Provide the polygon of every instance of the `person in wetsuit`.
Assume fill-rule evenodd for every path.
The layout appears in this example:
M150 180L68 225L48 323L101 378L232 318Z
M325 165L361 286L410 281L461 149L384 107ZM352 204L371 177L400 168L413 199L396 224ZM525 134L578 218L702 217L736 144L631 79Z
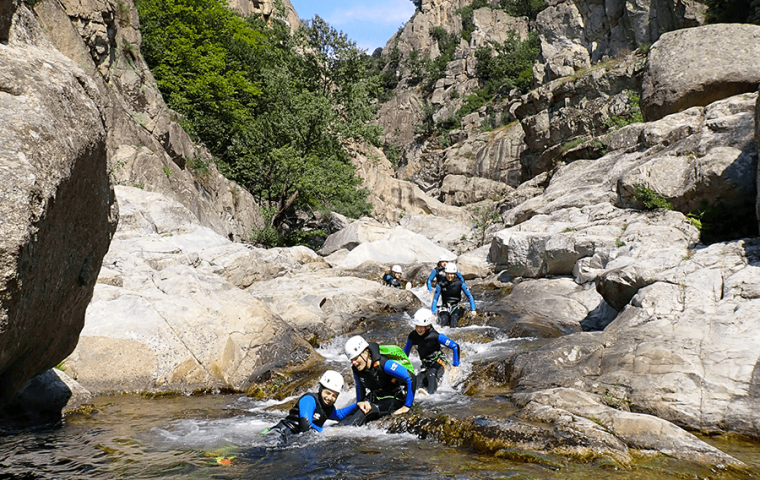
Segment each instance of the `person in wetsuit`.
M441 255L436 266L431 272L426 283L428 291L432 294L435 288L432 282L435 281L436 285L442 283L446 279L444 270L449 261L449 255Z
M465 311L463 306L459 304L461 300L461 295L463 291L469 300L471 312L474 316L476 313L476 309L474 300L461 275L458 274L456 265L452 263L448 263L445 269L446 279L437 285L432 302L431 311L434 313L439 310L438 315L441 326L446 326L457 327L459 319L464 315ZM439 296L442 300L442 305L440 309L438 307L438 302Z
M386 272L383 277L383 281L386 286L402 289L402 284L401 279L402 271L401 267L398 265L393 265L390 272Z
M357 411L348 416L341 424L358 426L388 415L400 415L409 411L414 401L415 379L403 365L380 354L378 343L368 342L360 336L354 336L347 341L345 351L352 364L352 370L356 386Z
M308 393L302 396L290 411L287 417L274 426L266 430L261 434L275 434L280 436L280 444L285 444L292 440L294 435L306 432L312 429L321 432L326 419L340 421L357 410L357 404L352 404L341 409L336 409L334 405L343 386L344 382L341 374L333 370L327 370L319 380L320 388L318 393Z
M426 308L422 308L415 313L413 319L415 330L409 334L404 350L408 356L413 346L415 346L422 362L422 369L416 376L418 386L426 389L429 394L437 392L438 384L443 375L445 370L449 368L448 360L441 349L442 345L451 349L453 353L453 360L451 365L456 368L459 364L459 348L457 343L435 330L432 325L435 318L432 312Z

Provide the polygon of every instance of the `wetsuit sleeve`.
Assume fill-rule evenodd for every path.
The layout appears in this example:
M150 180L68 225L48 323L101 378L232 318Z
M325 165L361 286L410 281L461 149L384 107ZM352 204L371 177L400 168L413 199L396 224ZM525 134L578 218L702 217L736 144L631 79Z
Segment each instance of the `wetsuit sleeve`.
M453 359L452 366L459 366L459 349L458 344L441 333L438 333L438 340L440 344L449 348L453 351Z
M438 271L434 268L430 274L427 281L427 288L429 292L433 291L432 285L432 281L436 276L437 272Z
M354 374L354 379L356 391L356 399L357 403L363 401L365 397L365 390L363 386L359 380L356 374Z
M406 394L405 407L411 408L414 398L413 380L408 371L404 366L392 360L387 360L383 367L384 372L402 381L406 384Z
M312 422L313 418L316 408L316 401L312 396L308 395L304 395L298 403L299 413L299 417L306 420L311 427L319 432L322 432L322 427L317 426Z
M406 344L403 349L404 353L408 356L410 354L412 346L412 343L411 338L408 337Z
M462 284L462 289L465 293L469 300L470 304L471 311L477 310L476 309L474 299L469 289L463 281Z
M441 293L441 289L439 284L438 286L437 284L431 307L431 311L435 314L437 309L438 299Z
M334 409L333 413L330 415L329 419L338 421L343 419L354 412L358 408L356 403L355 403L340 409Z

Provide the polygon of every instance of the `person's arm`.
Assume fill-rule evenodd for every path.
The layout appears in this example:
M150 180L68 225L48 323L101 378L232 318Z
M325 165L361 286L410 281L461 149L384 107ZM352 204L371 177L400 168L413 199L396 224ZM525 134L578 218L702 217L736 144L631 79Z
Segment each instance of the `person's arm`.
M410 354L412 346L411 338L409 336L406 343L406 344L403 349L404 353L408 356Z
M356 392L356 397L357 403L363 401L365 397L365 391L364 387L359 380L359 379L355 373L354 372L354 377Z
M338 421L343 419L354 412L358 408L356 403L355 403L340 409L334 409L333 413L330 415L329 419Z
M458 344L441 333L439 333L438 338L440 344L449 348L453 351L453 359L452 366L459 366L459 349Z
M436 288L434 296L432 301L431 310L433 314L435 314L437 309L438 299L441 293L441 289L440 285L437 285Z
M305 425L307 421L310 427L320 432L322 431L322 427L315 425L312 420L316 409L316 402L314 398L309 395L304 395L298 403L299 415L301 423Z
M432 293L433 291L432 284L432 280L436 277L437 271L438 270L434 268L429 276L427 280L427 287L428 291Z
M470 304L471 311L475 311L476 309L474 299L469 289L463 281L462 284L462 289L465 293L469 300Z
M404 366L392 360L388 360L383 367L383 370L388 374L398 379L406 384L406 398L404 406L411 408L414 398L413 380L408 371Z

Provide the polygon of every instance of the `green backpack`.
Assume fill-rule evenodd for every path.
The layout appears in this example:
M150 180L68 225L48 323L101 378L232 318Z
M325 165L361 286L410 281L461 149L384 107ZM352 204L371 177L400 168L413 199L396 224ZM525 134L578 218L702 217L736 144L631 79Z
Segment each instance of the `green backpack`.
M379 353L389 359L395 361L403 366L408 370L411 375L415 374L413 366L410 360L402 348L395 345L379 345Z

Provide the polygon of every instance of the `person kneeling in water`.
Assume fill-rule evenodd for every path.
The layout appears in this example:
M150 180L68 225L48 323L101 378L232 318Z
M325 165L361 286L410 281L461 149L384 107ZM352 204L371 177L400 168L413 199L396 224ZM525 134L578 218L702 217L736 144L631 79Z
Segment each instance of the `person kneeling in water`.
M441 348L441 344L453 350L453 359L452 366L456 368L459 364L459 348L457 343L436 331L432 325L436 316L428 309L423 307L415 313L413 319L415 330L409 334L407 342L403 350L408 356L415 345L424 369L417 374L417 382L418 386L425 388L429 394L435 393L438 387L438 383L443 375L445 369L449 368L448 361Z
M262 434L278 433L281 437L280 443L284 444L292 440L294 435L306 432L311 429L321 432L326 419L340 421L357 410L357 404L352 404L341 409L336 409L334 405L344 384L343 375L333 370L327 370L319 380L320 387L318 393L308 393L302 396L290 411L287 417L274 426L266 430Z
M384 285L391 287L400 289L403 288L401 280L402 270L399 265L393 265L389 273L387 270L383 277Z
M354 336L348 340L345 347L346 353L352 364L352 370L356 385L357 404L358 410L346 418L341 424L358 426L391 414L396 415L407 413L411 408L414 398L415 380L404 366L397 362L389 359L379 353L379 347L377 343L365 341L361 336Z

